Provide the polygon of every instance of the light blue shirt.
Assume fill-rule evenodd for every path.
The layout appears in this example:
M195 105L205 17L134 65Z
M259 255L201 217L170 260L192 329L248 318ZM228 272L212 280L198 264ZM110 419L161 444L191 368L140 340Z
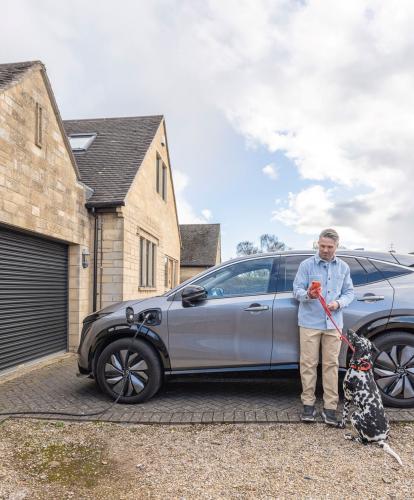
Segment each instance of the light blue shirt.
M354 298L354 290L352 281L350 275L350 270L348 264L335 256L331 261L322 260L318 253L313 256L301 262L293 284L293 295L299 301L298 322L299 326L316 329L324 330L336 328L327 315L318 299L312 299L308 297L307 292L309 286L312 281L320 281L322 289L322 295L328 304L335 300L339 303L339 309L331 312L333 319L341 330L343 326L343 315L342 310L350 304Z

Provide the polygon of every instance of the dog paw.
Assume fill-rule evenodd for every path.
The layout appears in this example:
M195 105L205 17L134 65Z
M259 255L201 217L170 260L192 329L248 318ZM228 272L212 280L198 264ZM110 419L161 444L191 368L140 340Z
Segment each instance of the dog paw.
M345 434L344 435L344 439L348 440L352 440L352 434L347 433Z

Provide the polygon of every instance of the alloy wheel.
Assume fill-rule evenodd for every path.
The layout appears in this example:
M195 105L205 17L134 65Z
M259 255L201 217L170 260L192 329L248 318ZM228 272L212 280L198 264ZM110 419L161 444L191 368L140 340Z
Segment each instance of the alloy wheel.
M382 350L376 358L374 362L374 377L379 388L388 396L399 399L409 399L414 398L414 347L407 345L394 345L388 349Z
M149 378L148 372L149 368L146 361L141 357L139 353L124 349L112 353L105 365L104 372L105 381L110 387L112 391L119 395L128 396L132 396L141 393L147 385Z

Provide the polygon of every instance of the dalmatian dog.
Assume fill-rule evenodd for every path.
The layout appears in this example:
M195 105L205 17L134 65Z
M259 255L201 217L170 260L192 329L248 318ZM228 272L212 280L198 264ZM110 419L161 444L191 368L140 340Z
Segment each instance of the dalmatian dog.
M391 455L402 465L401 457L386 443L390 429L389 422L384 410L381 397L372 372L372 353L378 349L367 339L359 336L352 330L348 330L348 339L355 350L352 357L343 382L344 396L344 403L342 419L338 424L338 428L345 428L351 404L356 407L350 418L351 423L358 435L345 434L345 439L353 440L362 444L375 443Z

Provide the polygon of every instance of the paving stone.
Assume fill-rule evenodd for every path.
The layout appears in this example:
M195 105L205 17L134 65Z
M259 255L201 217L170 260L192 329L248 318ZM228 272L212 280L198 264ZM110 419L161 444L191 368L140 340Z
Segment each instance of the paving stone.
M85 416L31 415L36 418L71 420L86 420L131 423L179 423L286 422L298 422L302 405L300 399L301 386L299 375L294 376L281 373L261 378L253 374L237 376L208 377L204 376L187 378L179 377L168 380L164 386L151 400L139 405L114 405L112 400L98 389L94 381L90 379L76 377L76 360L69 358L59 363L52 364L0 384L0 412L11 411L63 411L69 413L85 413ZM392 422L403 421L414 422L414 409L390 409L386 410ZM318 386L318 413L322 407L320 386ZM96 416L88 414L106 410ZM0 422L8 417L0 416Z

